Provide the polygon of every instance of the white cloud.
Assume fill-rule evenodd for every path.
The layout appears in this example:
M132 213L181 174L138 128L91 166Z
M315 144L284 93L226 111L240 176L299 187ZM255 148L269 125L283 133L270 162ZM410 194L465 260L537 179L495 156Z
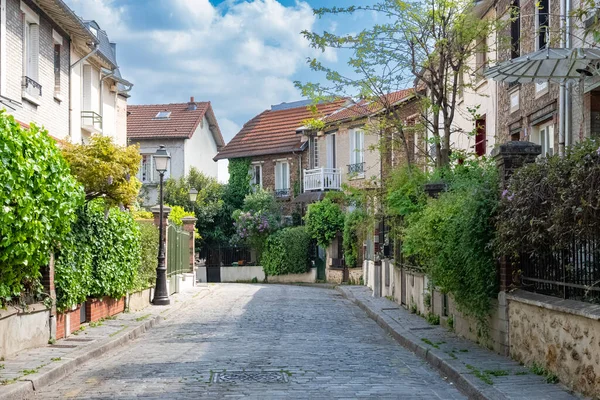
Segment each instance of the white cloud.
M145 4L124 6L115 0L66 0L85 19L95 19L114 41L118 42L118 56L123 76L134 83L131 103L161 103L186 101L191 95L200 100L210 100L221 125L233 129L234 120L240 124L273 104L300 99L300 92L293 86L294 75L306 65L306 57L317 56L317 50L311 48L300 32L313 29L317 20L307 2L299 1L293 6L286 7L274 0L228 1L217 8L207 0L173 0L161 3L165 8L164 18L169 24L149 20L144 12L134 12L150 5ZM336 53L331 51L323 55L328 61L336 61ZM227 142L237 131L229 130L223 134Z

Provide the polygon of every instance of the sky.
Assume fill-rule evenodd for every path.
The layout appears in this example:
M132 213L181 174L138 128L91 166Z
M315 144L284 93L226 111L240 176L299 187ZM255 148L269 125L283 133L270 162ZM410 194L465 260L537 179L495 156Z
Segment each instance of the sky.
M226 143L238 132L245 122L272 105L302 99L293 81L312 82L324 80L324 76L310 70L306 63L307 58L316 56L328 65L341 70L347 69L345 56L333 51L323 53L311 48L301 34L303 30L340 33L357 32L375 22L377 16L368 12L356 15L328 16L320 19L313 14L313 8L372 3L366 0L282 0L65 0L70 7L85 20L93 19L106 31L111 41L117 42L117 60L124 78L134 83L129 104L159 104L188 101L192 95L198 101L211 101Z

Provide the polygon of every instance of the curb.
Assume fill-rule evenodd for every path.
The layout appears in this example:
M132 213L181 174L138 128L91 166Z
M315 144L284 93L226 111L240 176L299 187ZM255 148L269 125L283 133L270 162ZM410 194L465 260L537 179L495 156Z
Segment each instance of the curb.
M35 395L35 391L51 384L59 380L73 372L82 364L122 346L139 337L151 328L159 324L172 314L179 310L188 303L185 301L173 302L171 307L167 309L160 314L153 317L138 326L129 328L107 341L81 350L80 352L76 351L69 357L63 357L64 362L55 363L53 368L32 375L26 379L21 378L16 382L8 386L1 387L3 393L0 393L0 400L17 400L28 399ZM196 295L188 300L194 299L199 296Z
M445 353L426 347L419 342L416 337L411 337L412 335L400 332L394 329L387 321L350 293L346 292L339 287L335 287L337 291L360 308L384 330L388 334L394 338L398 343L424 360L432 367L445 376L456 385L457 388L470 399L485 400L504 400L508 398L492 387L476 381L474 375L472 378L468 375L469 371L462 365L454 365L448 360L444 359Z

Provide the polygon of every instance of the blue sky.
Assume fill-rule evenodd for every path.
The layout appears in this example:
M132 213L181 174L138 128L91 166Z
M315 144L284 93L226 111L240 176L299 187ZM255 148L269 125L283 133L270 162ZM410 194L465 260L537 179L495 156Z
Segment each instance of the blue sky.
M344 70L346 61L344 55L332 51L323 55L310 47L300 33L304 29L320 32L326 30L338 33L356 32L374 23L376 16L369 13L351 16L332 16L319 19L313 15L312 8L350 5L350 0L138 0L65 0L84 19L95 19L117 45L117 57L123 76L134 83L130 104L150 104L188 101L191 95L198 101L211 101L225 139L229 141L247 120L274 104L300 99L300 94L294 86L293 81L320 81L322 76L309 70L305 58L317 56L329 65ZM354 4L372 3L368 0L357 0Z

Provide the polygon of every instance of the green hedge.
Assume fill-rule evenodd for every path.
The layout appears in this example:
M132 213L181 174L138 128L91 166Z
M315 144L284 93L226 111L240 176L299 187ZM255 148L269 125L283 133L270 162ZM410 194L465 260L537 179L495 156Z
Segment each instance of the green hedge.
M366 216L365 212L359 209L358 209L346 214L343 232L343 246L346 266L351 267L355 267L359 258L359 250L362 245L362 241L365 235L365 231L364 226L366 222Z
M157 256L159 241L159 230L153 223L153 221L137 221L140 227L141 241L141 262L139 265L137 276L135 282L134 289L141 290L154 286L156 278Z
M271 235L267 239L261 261L266 275L278 275L304 273L310 269L309 251L311 238L304 227L291 227L283 229Z
M71 175L67 164L48 132L33 125L25 131L11 116L0 110L0 307L20 296L25 292L34 293L40 289L40 267L46 265L55 246L68 232L75 217L76 208L83 202L83 191L81 187Z
M105 297L120 298L135 286L142 255L140 227L129 212L113 208L106 210L104 202L99 199L86 204L79 212L79 216L68 237L63 241L55 262L55 281L57 297L57 309L63 310L82 302L88 297Z
M319 245L326 248L333 240L338 232L342 231L344 226L344 215L339 205L335 203L329 198L326 198L319 202L309 205L307 214L305 218L307 230L312 238L316 240Z

